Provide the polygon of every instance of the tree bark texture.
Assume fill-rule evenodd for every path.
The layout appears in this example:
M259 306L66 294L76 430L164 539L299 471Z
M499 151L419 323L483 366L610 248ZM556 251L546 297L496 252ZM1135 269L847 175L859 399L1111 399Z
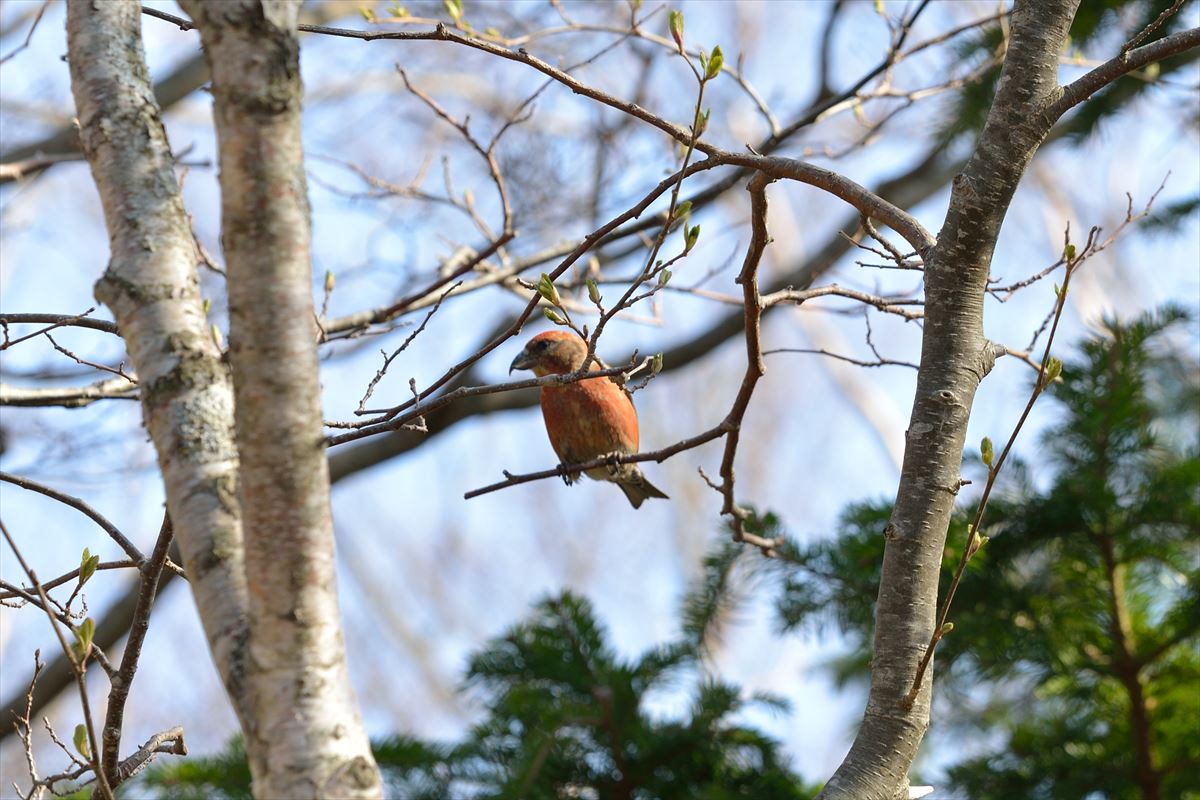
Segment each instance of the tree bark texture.
M95 288L96 298L112 309L139 379L144 419L157 453L169 509L211 653L238 715L246 719L245 686L242 667L246 638L247 596L242 558L241 523L237 487L238 464L233 425L234 398L230 378L207 324L199 292L194 246L174 169L174 162L149 81L140 35L140 5L133 0L71 0L67 6L69 64L82 145L100 194L110 241L111 261Z
M915 703L908 708L904 701L932 635L936 619L941 558L959 481L967 424L976 389L994 363L995 351L983 334L984 291L996 240L1020 178L1057 117L1049 111L1062 92L1057 82L1058 59L1079 0L1021 0L1015 4L1011 24L1011 39L992 107L972 157L954 180L948 212L936 244L925 256L926 303L920 368L895 508L883 535L887 540L877 605L871 685L864 721L846 758L821 794L823 799L884 800L907 796L907 772L928 726L932 680L928 671Z
M222 238L228 277L230 318L230 356L234 384L250 622L248 674L253 712L246 734L255 795L261 798L381 798L382 786L349 680L336 593L334 546L327 461L324 447L310 253L310 216L301 145L301 86L297 29L299 3L291 0L243 0L206 3L191 0L182 4L197 24L211 71L222 191Z

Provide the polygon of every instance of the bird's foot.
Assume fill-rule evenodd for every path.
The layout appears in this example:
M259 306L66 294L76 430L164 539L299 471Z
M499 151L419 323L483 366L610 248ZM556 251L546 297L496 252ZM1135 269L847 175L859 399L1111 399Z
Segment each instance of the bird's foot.
M580 479L580 472L568 471L567 467L568 465L564 463L560 463L557 468L559 475L566 485L572 485Z

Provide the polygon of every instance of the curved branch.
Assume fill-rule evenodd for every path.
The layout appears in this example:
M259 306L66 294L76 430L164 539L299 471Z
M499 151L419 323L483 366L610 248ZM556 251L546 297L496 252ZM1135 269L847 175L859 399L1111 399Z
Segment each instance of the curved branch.
M77 510L90 518L113 539L129 557L140 564L144 559L143 554L115 525L84 501L27 478L0 471L0 481L10 483L24 489L42 494Z
M1123 53L1113 58L1064 87L1061 97L1047 109L1051 122L1055 121L1074 106L1086 100L1099 90L1128 73L1171 56L1179 54L1200 46L1200 28L1193 28L1167 36L1154 42Z

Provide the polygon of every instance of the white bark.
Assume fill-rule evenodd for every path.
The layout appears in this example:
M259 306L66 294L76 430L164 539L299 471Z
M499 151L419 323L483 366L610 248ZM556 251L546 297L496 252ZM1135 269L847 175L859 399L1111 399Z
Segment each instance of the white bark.
M245 709L241 668L245 644L247 596L243 569L231 382L209 331L199 294L193 245L166 136L150 86L140 38L140 5L132 0L71 0L67 7L69 62L82 146L101 196L110 241L111 261L95 289L96 297L112 309L138 377L145 423L156 448L170 512L213 658L240 715Z
M229 288L231 361L236 399L236 422L250 602L250 632L247 671L252 711L246 746L258 798L381 798L382 787L349 681L337 602L328 469L324 450L310 256L309 210L301 144L301 90L297 30L298 2L245 0L205 3L187 0L183 4L198 26L211 69L222 188L222 236Z

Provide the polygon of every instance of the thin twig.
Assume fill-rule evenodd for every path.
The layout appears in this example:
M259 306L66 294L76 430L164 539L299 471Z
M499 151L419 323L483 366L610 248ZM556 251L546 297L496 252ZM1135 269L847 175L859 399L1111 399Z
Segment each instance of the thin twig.
M968 563L986 540L980 538L979 530L996 480L1014 444L1035 403L1050 383L1046 373L1051 361L1050 353L1064 308L1070 280L1077 266L1076 255L1068 241L1066 249L1066 268L1063 285L1057 294L1053 322L1045 346L1038 375L1026 405L998 458L993 465L988 463L988 477L971 524L968 528L967 540L941 606L933 633L918 666L912 686L901 702L902 707L911 708L919 693L937 644L952 629L947 620L955 595Z
M83 663L76 659L74 651L68 643L59 626L59 621L49 609L49 600L34 571L30 568L3 522L0 520L0 531L41 599L48 618L63 651L70 661L75 674L89 746L89 760L99 786L100 796L104 800L115 800L112 791L100 765L100 753L95 729L92 720ZM88 653L82 652L81 658L86 660Z

